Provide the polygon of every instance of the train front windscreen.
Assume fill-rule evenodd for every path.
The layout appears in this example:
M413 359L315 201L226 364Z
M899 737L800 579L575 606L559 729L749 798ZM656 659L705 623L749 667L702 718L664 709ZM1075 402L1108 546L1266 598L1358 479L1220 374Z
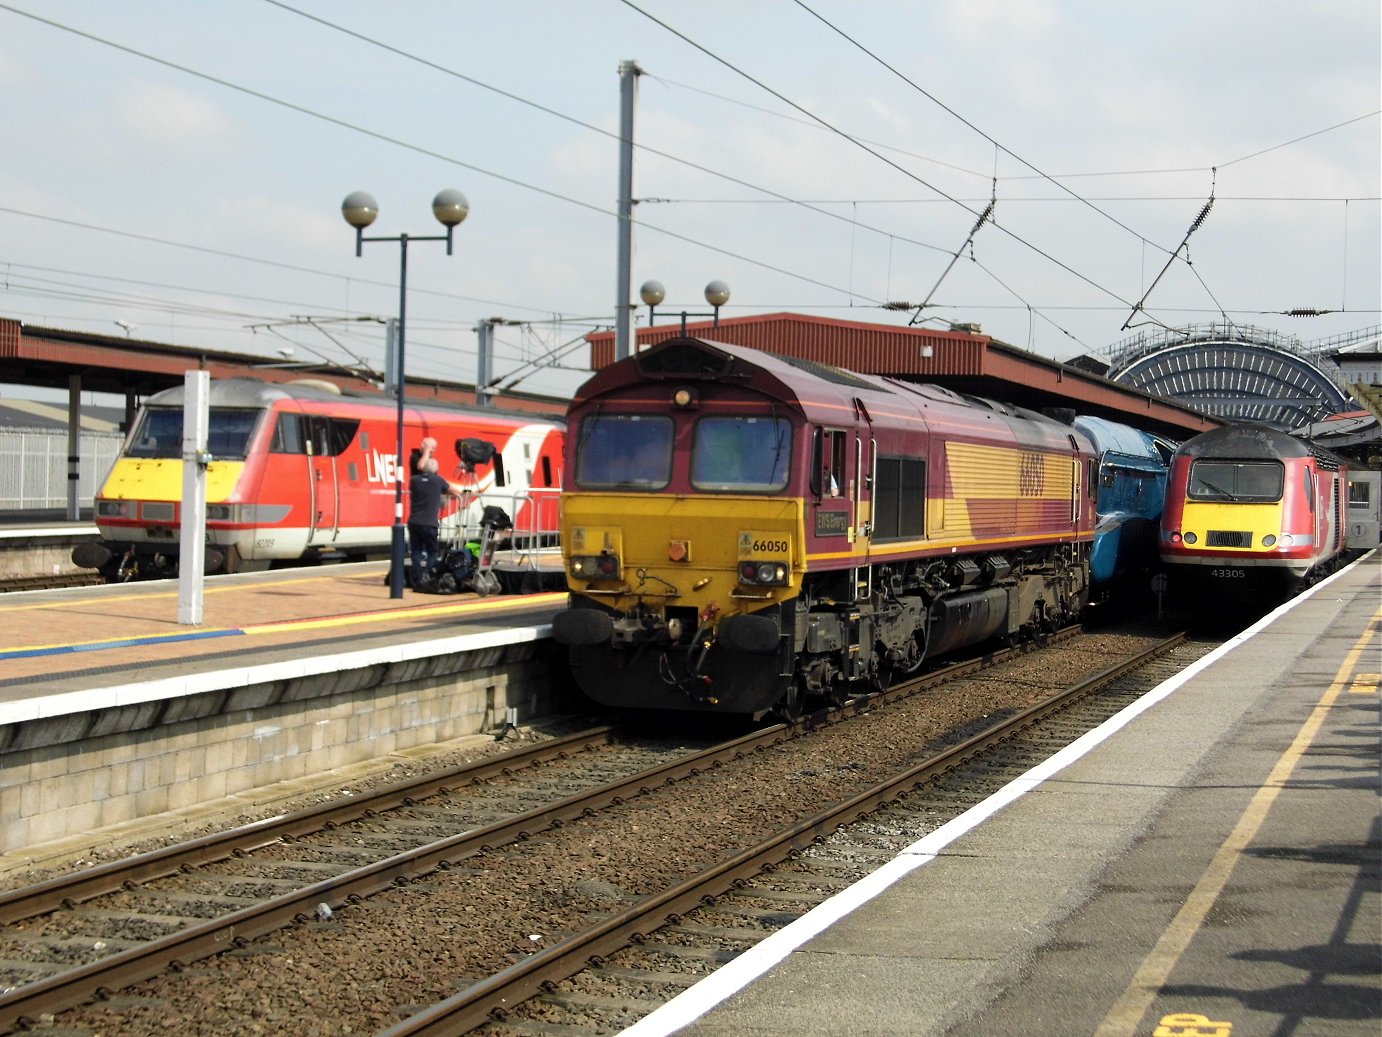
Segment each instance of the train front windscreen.
M148 408L142 412L126 452L127 457L173 459L181 457L183 430L183 411L179 408ZM241 409L212 408L209 413L208 448L217 460L242 460L247 457L249 444L262 411Z

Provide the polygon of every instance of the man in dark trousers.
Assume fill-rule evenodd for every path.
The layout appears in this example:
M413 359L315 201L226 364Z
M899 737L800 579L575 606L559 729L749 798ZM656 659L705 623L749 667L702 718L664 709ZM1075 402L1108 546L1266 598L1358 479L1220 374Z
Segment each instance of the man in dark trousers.
M439 516L441 502L444 495L462 496L463 488L438 475L439 466L433 454L437 444L435 438L427 437L422 442L422 449L409 484L410 511L407 526L411 557L411 585L417 587L431 579L436 565L440 559Z

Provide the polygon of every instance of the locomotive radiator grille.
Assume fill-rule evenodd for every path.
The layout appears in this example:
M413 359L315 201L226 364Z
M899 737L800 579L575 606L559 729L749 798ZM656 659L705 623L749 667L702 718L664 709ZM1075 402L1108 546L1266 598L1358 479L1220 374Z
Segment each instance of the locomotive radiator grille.
M1212 530L1207 533L1207 547L1233 547L1244 548L1252 546L1252 533L1248 531L1226 531Z

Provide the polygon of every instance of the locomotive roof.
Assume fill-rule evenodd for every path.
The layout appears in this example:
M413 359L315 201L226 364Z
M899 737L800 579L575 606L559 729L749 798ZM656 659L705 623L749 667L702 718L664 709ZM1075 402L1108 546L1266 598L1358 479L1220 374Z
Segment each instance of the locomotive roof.
M743 379L753 374L749 367L772 374L784 390L797 380L795 372L800 371L814 378L854 390L890 391L881 379L853 372L815 361L769 353L749 347L689 337L676 337L636 354L631 362L641 377L654 379L705 378L720 380ZM600 380L599 374L586 385Z
M1236 424L1201 433L1184 443L1177 451L1178 455L1193 458L1216 458L1254 460L1313 457L1334 462L1341 460L1334 454L1288 434L1263 425Z
M849 393L870 392L905 397L919 397L955 407L983 410L1044 426L1070 430L1070 421L987 398L961 394L935 384L906 381L854 372L814 360L763 351L752 347L679 335L650 347L621 362L603 368L579 388L572 405L643 380L689 380L704 379L727 382L754 380L757 387L805 405L820 396L820 381Z
M1163 465L1179 444L1156 437L1127 425L1096 416L1081 415L1074 420L1075 427L1087 435L1101 454L1110 451L1127 456L1156 460ZM1162 444L1163 450L1158 450L1158 444Z

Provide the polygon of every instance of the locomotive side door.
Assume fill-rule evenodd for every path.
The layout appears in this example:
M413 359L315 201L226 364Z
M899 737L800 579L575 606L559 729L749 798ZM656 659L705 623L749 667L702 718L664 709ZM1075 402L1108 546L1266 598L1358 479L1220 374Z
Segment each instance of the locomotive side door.
M854 441L853 476L851 483L851 506L856 560L860 567L856 582L861 596L866 596L871 590L871 542L873 531L873 495L876 460L876 444L873 436L871 417L863 401L856 397L854 401L856 416Z
M315 546L333 543L338 530L339 492L336 451L333 447L331 419L320 415L309 415L307 419L309 426L308 450L309 474L309 520L308 545Z

